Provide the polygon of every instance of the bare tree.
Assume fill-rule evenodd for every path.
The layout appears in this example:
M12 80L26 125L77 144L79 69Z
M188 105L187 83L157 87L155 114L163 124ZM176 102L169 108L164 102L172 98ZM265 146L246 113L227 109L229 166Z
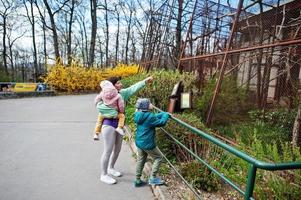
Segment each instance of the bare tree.
M46 32L47 28L45 23L42 23L43 40L43 45L44 59L44 63L45 67L47 66L47 62L48 56L47 47ZM45 12L47 11L44 10L43 16L47 15L46 14Z
M117 63L119 58L118 56L119 46L119 42L120 26L120 14L118 8L119 10L120 4L116 4L115 7L115 11L117 22L116 38L115 49L115 63Z
M263 50L261 49L258 50L257 65L257 86L257 104L259 108L261 107L262 91L261 92L262 76L261 70L262 64L263 54ZM260 12L259 17L259 41L258 45L262 45L264 41L264 34L263 19L262 14L263 16L263 5L262 1L259 1Z
M79 9L78 12L77 19L79 26L79 37L80 37L79 41L81 41L80 50L81 48L81 55L84 65L88 65L89 61L88 52L88 38L86 24L87 24L85 18L85 9ZM75 37L77 37L76 35Z
M301 106L299 106L296 117L294 122L292 138L292 142L293 146L301 146Z
M13 12L14 6L13 2L6 0L1 0L0 13L1 19L2 17L2 21L0 24L1 25L3 30L2 37L2 42L3 48L2 53L3 65L5 73L8 77L9 73L8 71L7 56L7 47L6 43L7 31L7 24L8 16Z
M106 40L105 50L106 60L106 66L110 65L109 64L109 30L108 15L108 7L107 0L104 0L104 6L105 14L105 18L106 30L105 28Z
M48 12L49 18L50 16L51 26L51 30L53 33L54 50L55 52L56 61L59 61L60 60L60 56L59 47L57 31L56 24L54 19L54 15L56 12L57 11L53 12L52 11L47 1L48 0L43 0L44 3Z
M36 5L40 13L41 18L43 23L46 27L52 31L53 44L55 55L56 62L61 62L61 58L59 48L59 42L57 30L57 27L55 19L55 14L59 13L70 0L66 0L62 2L59 4L55 4L55 7L58 7L54 10L53 10L47 0L43 0L43 2L46 7L46 9L48 13L51 25L49 27L47 24L44 15L42 14L38 5L38 3L36 3Z
M102 41L100 37L98 37L99 52L100 58L100 67L103 67L104 65L104 53L102 49L103 49L103 45L104 46Z
M131 38L131 54L130 59L131 57L130 61L131 63L135 63L136 61L136 53L137 49L135 43L136 45L135 34L133 30Z
M175 58L177 58L178 59L180 55L181 43L182 33L181 35L182 29L182 23L183 7L183 0L178 0L178 8L177 17L176 34L175 43L176 45L174 54Z
M91 23L92 28L91 33L90 47L89 56L88 66L92 66L94 62L95 55L94 54L95 50L95 46L97 30L97 0L90 0L90 6L92 25Z
M18 36L14 38L12 36L12 31L11 31L7 34L9 55L8 57L10 61L11 71L11 77L12 81L15 81L15 68L13 52L13 47L16 41L21 38L25 35L26 31L25 31Z
M70 17L68 25L69 25L68 35L67 46L67 52L68 64L70 67L72 60L72 47L71 49L72 43L72 25L74 21L73 18L75 6L75 2L76 2L75 0L71 0L71 5L69 5L70 11L69 9L70 15Z
M131 1L126 3L126 8L125 6L123 10L125 17L125 19L127 23L126 37L125 52L125 63L128 63L128 59L129 45L130 38L131 34L132 20L133 14L135 11L135 5L133 1ZM130 13L127 13L128 12Z
M27 17L31 25L32 39L33 48L34 68L34 75L35 81L37 80L39 75L37 59L37 52L36 41L36 37L35 33L36 33L35 21L35 17L33 12L33 8L34 0L29 0L30 6L30 12L27 6L27 1L23 0L23 3L26 9Z

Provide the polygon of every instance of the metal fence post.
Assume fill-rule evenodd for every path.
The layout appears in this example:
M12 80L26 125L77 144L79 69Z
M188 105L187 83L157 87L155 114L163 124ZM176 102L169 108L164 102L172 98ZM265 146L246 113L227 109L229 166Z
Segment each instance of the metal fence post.
M248 171L248 176L245 196L245 200L249 200L253 195L253 192L255 183L256 173L257 167L252 164L251 164Z

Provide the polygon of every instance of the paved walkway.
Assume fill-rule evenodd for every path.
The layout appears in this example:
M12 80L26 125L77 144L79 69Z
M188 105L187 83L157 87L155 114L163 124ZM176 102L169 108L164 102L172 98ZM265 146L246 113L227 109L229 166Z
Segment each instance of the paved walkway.
M135 188L133 184L135 167L135 163L128 145L124 144L115 168L122 171L125 175L117 179L118 183L114 185L107 185L99 181L100 171L100 158L103 146L102 140L95 142L92 139L92 133L97 114L93 103L94 95L82 95L78 96L66 96L31 98L0 100L0 199L7 200L99 200L120 200L124 199L137 200L142 200L154 199L150 187Z

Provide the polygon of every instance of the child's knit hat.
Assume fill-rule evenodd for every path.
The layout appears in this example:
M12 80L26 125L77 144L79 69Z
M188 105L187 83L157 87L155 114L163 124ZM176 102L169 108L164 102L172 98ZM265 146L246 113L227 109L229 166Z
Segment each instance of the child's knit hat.
M136 108L139 110L144 111L148 111L149 109L150 104L150 100L146 98L139 98L136 103Z

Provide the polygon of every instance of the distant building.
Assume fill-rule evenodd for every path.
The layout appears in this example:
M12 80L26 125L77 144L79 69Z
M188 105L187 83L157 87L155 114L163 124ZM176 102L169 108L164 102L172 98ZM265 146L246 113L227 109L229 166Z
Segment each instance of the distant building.
M240 54L237 62L242 64L238 71L238 84L246 86L251 90L258 90L258 87L264 87L262 82L261 86L257 86L258 80L263 80L266 75L269 79L267 98L279 101L282 96L289 96L294 88L296 82L299 87L301 76L300 71L301 51L301 47L300 45L296 47L291 46L291 47L286 46L270 48L260 50L248 51ZM251 16L238 22L238 31L240 36L236 43L239 43L240 48L275 43L279 41L287 41L295 39L300 39L301 35L301 1L296 0L277 7L275 7L260 14ZM260 34L262 30L264 34Z

